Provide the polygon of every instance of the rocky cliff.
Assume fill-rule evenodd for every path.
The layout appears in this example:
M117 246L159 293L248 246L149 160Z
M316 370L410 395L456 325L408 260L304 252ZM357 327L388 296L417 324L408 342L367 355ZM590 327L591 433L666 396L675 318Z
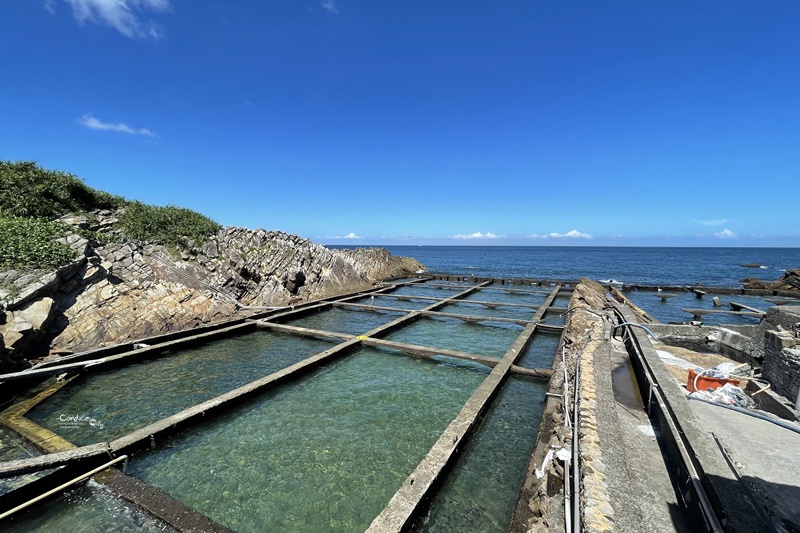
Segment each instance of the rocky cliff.
M4 310L0 315L0 374L28 366L27 360L76 351L229 319L247 308L284 305L368 288L379 280L413 273L424 267L414 259L397 257L382 249L332 250L303 238L281 232L227 227L204 242L189 241L181 251L169 250L159 245L132 242L120 237L115 227L116 213L103 211L84 215L62 217L62 221L75 227L76 231L64 239L76 252L75 261L55 271L0 272L0 297ZM79 232L104 236L102 244L80 237Z
M788 269L781 278L772 282L764 281L754 277L749 277L741 280L744 288L753 289L769 289L783 291L795 291L800 292L800 269Z

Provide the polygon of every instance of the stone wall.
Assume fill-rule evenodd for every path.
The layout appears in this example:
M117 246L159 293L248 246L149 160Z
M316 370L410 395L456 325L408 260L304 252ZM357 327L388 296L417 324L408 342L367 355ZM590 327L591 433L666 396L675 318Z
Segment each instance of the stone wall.
M520 524L516 527L534 533L562 530L565 524L563 491L565 482L569 483L570 471L565 471L564 464L554 456L549 463L544 460L548 451L563 450L572 461L572 429L564 424L564 417L573 418L572 399L576 385L580 390L578 430L581 477L581 519L585 531L595 533L613 531L614 513L606 483L604 459L597 428L597 398L595 366L596 351L602 346L610 329L610 316L605 298L606 289L594 281L583 278L576 287L571 299L563 337L565 360L563 365L559 356L554 363L555 374L551 380L549 393L556 395L561 394L565 373L569 380L569 397L566 408L554 395L549 398L539 431L533 467L542 469L543 477L529 473L521 495L526 498L531 515L525 524ZM574 382L576 365L580 366L579 383Z
M772 386L775 391L794 402L798 396L800 389L800 338L796 337L793 331L768 331L765 335L765 355L762 375Z

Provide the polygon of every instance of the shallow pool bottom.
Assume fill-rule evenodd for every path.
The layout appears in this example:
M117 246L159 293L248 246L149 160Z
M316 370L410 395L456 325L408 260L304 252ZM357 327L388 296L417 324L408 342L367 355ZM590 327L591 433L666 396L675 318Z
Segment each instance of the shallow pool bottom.
M146 481L229 528L246 531L364 531L435 442L486 375L455 366L367 349L281 388L210 423L195 428L171 440L166 447L133 459L129 473Z

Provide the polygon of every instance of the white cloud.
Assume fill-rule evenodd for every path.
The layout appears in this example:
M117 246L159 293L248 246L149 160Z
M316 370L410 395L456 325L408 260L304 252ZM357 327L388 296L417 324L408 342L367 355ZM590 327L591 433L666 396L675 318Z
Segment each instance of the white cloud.
M354 240L363 239L363 237L358 235L353 232L351 232L346 235L342 236L333 236L323 237L326 239L350 239Z
M162 12L170 9L170 0L63 0L71 6L74 17L82 24L88 21L98 24L110 26L129 38L137 38L159 40L163 34L161 26L154 22L142 20L140 13L145 11ZM52 7L52 1L45 1L45 8Z
M155 136L155 133L148 129L144 128L135 129L123 123L104 123L94 117L90 114L86 114L81 117L78 122L89 129L121 132L133 135Z
M54 7L55 0L44 0L43 3L44 7L51 15L55 15L55 5Z
M724 229L720 232L714 234L715 236L716 237L724 239L729 238L735 238L736 236L737 235L730 230L728 229Z
M478 232L466 235L460 234L450 236L449 238L454 239L493 239L502 238L502 235L498 236L490 232L485 233Z
M704 220L692 219L692 222L707 226L716 226L724 224L728 222L728 219L718 219Z
M320 3L321 7L327 11L331 13L336 14L338 15L339 13L335 5L335 1L333 0L322 0Z
M592 234L584 233L580 232L576 230L572 230L568 232L563 234L554 232L544 235L540 235L534 234L529 237L536 239L550 239L548 238L556 239L565 238L582 239L586 239L588 240L593 238Z

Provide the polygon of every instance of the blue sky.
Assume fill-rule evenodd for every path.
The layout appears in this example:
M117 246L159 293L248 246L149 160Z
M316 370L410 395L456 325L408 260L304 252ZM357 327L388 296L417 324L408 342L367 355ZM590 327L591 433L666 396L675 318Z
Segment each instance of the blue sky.
M361 0L224 1L184 0L6 0L0 10L0 159L31 160L79 175L91 186L150 203L195 208L225 225L278 229L329 244L800 246L798 179L800 155L800 2L767 0L574 1L538 0L492 2L450 1L389 3Z

